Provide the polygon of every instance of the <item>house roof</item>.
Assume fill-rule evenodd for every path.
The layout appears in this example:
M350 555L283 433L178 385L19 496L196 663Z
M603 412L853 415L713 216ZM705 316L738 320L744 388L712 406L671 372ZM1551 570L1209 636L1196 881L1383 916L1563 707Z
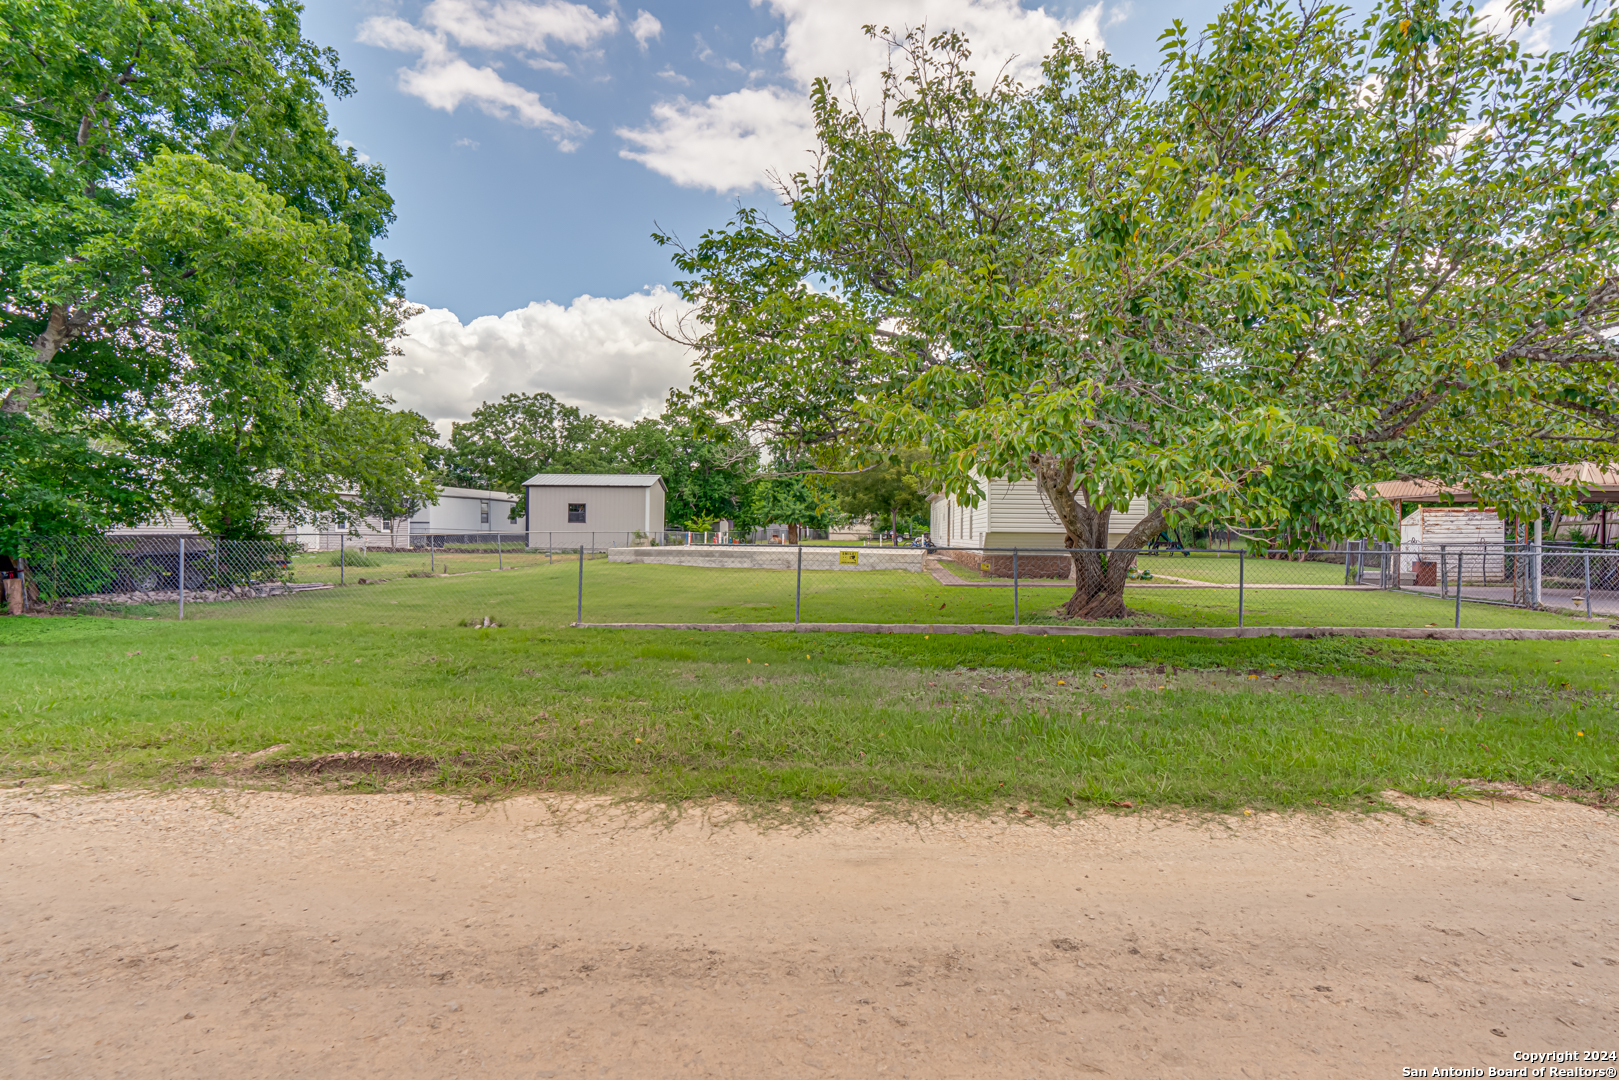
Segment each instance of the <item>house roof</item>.
M525 483L525 487L541 486L580 487L621 487L646 488L664 484L659 474L613 474L541 473L532 477Z
M516 496L503 492L446 486L439 489L439 497L455 497L485 499L497 499L511 501L515 501Z

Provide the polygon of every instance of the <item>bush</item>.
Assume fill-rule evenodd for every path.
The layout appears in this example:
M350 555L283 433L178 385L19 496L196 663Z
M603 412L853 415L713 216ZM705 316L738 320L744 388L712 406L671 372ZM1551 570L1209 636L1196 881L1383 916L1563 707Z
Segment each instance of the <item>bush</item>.
M360 551L333 553L328 560L327 565L334 567L342 566L353 567L379 567L383 564L378 560Z

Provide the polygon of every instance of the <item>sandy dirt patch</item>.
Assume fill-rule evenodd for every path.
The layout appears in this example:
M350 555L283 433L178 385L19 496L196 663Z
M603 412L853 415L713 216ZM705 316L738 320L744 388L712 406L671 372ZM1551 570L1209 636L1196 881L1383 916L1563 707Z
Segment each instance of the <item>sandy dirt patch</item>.
M810 831L719 824L696 811L665 827L591 800L522 798L478 807L435 796L253 793L94 796L20 791L0 796L0 1074L9 1077L1144 1077L1398 1077L1403 1067L1508 1067L1515 1051L1619 1050L1619 819L1588 807L1556 802L1420 805L1432 824L1407 819L1260 815L1236 820L1094 815L1067 826L974 817L914 826L835 812Z

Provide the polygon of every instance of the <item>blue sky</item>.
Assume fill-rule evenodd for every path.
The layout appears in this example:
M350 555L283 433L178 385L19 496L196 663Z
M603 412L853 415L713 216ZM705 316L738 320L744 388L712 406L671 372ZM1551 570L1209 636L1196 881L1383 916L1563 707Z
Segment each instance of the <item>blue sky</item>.
M669 388L686 382L690 358L652 332L645 319L654 308L676 309L669 256L648 238L656 223L688 238L725 221L739 201L772 206L765 172L799 167L810 145L804 89L816 74L849 81L870 99L884 54L860 33L861 23L963 29L986 69L1007 61L1027 72L1058 32L1067 31L1143 68L1156 62L1158 33L1174 18L1199 27L1220 9L1208 0L1119 3L1020 3L1015 0L745 0L316 0L305 10L305 35L338 50L357 80L358 94L330 106L340 136L386 167L399 218L383 248L412 271L408 297L428 310L412 321L403 351L376 386L442 426L503 393L543 390L602 415L625 419L656 412ZM1571 0L1551 0L1567 22L1579 18Z

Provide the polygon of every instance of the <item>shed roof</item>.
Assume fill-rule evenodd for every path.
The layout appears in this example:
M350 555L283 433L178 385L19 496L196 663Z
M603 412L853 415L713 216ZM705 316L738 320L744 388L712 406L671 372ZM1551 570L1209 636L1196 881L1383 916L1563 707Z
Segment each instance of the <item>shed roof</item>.
M525 483L525 487L541 486L584 487L621 487L646 488L664 484L659 474L613 474L541 473L532 477Z
M1560 484L1569 484L1584 489L1583 500L1599 502L1619 501L1619 471L1606 470L1593 461L1525 468L1523 472L1541 474ZM1465 502L1475 501L1473 493L1463 486L1445 486L1433 481L1411 480L1382 482L1373 485L1376 497L1391 501L1418 502L1437 502L1447 500Z

